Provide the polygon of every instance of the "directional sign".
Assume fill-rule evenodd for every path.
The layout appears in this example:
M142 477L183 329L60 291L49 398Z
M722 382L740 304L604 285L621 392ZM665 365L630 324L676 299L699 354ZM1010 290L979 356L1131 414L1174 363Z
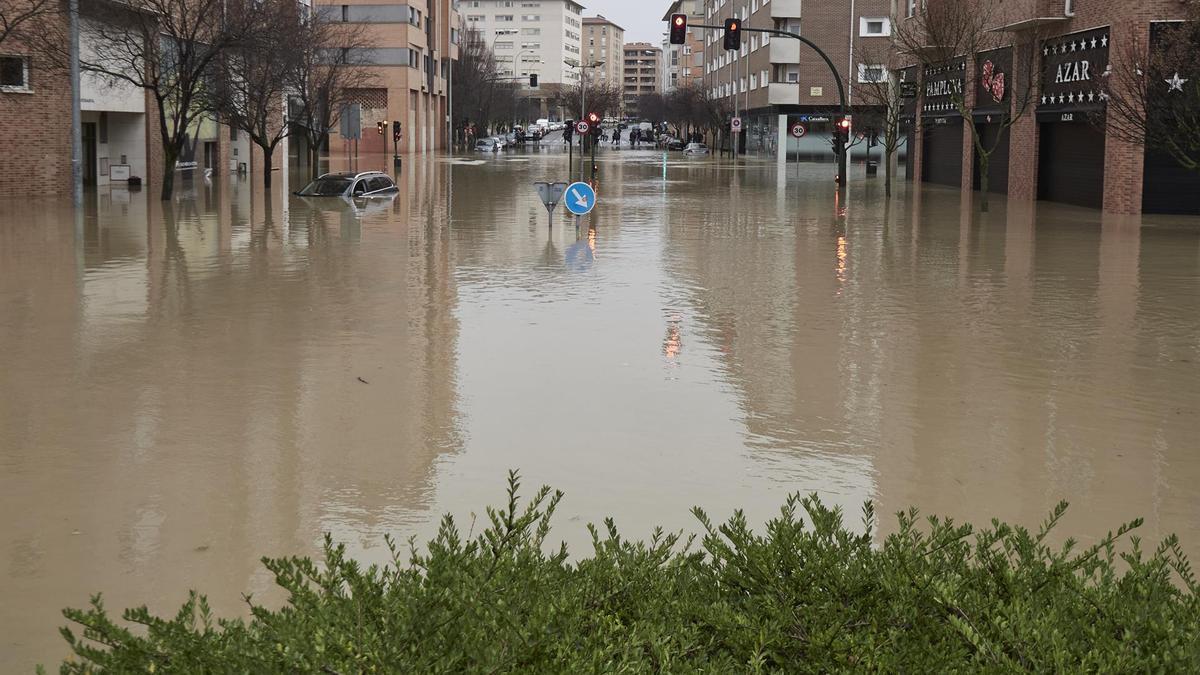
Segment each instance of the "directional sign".
M589 124L585 121L582 120L576 123L575 128L576 132L582 135L587 133L589 129Z
M739 117L733 117L731 121L731 130L736 133L742 129L742 119Z
M807 132L807 130L804 124L797 122L792 125L790 131L791 135L797 138L801 138L805 136Z
M583 182L576 182L568 186L565 195L566 207L572 214L579 215L585 215L591 211L595 206L597 199L596 193L591 186Z

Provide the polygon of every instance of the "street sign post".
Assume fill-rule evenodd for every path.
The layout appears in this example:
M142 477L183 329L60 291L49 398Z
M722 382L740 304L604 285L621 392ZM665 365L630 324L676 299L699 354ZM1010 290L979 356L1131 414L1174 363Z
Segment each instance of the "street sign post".
M535 182L534 185L540 199L547 210L548 214L548 226L552 227L553 223L553 213L563 194L567 187L567 183L563 182L556 182L552 183L542 182Z
M575 124L575 129L578 134L583 135L587 134L590 128L588 122L581 120Z
M806 135L807 131L806 127L801 123L798 122L791 125L790 132L792 136L798 139L803 137Z
M597 200L597 196L593 188L585 182L575 182L568 186L565 193L566 203L566 207L573 215L580 216L588 214L594 207Z

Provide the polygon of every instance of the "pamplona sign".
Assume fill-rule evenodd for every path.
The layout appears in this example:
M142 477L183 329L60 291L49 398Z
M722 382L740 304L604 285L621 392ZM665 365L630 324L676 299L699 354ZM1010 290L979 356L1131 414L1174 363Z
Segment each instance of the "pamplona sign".
M1109 28L1105 27L1047 39L1042 46L1043 64L1042 92L1039 98L1039 110L1048 108L1057 109L1096 108L1104 104L1102 81L1109 63Z
M964 87L965 61L960 60L938 66L926 68L925 72L923 112L936 114L958 113L954 101L955 97L961 99Z

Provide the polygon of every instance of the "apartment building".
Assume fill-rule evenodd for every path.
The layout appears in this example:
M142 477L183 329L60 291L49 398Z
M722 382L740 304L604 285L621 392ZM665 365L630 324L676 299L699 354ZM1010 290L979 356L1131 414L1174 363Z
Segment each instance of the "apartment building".
M704 84L712 96L724 101L727 107L738 111L744 126L739 142L739 151L775 155L781 164L789 157L834 161L829 141L840 102L836 82L827 65L816 52L795 39L748 32L742 34L741 50L723 50L721 30L708 30L704 36ZM820 47L834 63L845 86L848 105L854 105L853 82L885 77L887 71L877 64L890 47L892 0L829 0L821 3L796 0L704 0L702 7L705 23L721 26L726 18L740 18L745 28L772 28L800 34ZM798 122L806 125L807 135L800 140L788 135L789 126Z
M624 115L637 117L637 99L644 94L661 93L662 49L649 43L640 42L624 44L623 52Z
M681 45L670 44L668 37L662 41L663 59L663 69L661 77L663 91L669 92L677 88L699 84L703 81L704 69L704 29L689 28L686 43ZM668 22L671 15L680 13L693 17L703 16L703 0L674 0L663 17L663 22Z
M360 139L357 144L335 132L328 137L331 165L340 165L340 159L355 151L367 161L357 165L360 169L388 167L390 153L424 153L448 147L450 142L449 113L449 81L452 61L457 59L461 30L460 19L450 0L340 0L318 3L319 10L349 23L363 24L375 46L364 55L374 81L373 86L359 90L357 100L361 107ZM384 134L377 133L376 124L385 122L401 121L401 142L394 143L390 129Z
M589 82L595 80L602 84L622 82L623 66L624 29L600 15L595 17L584 17L583 22L584 31L583 40L583 63L603 62L604 65L593 70L593 75L589 77Z
M458 4L466 29L477 31L493 49L501 76L525 77L531 74L539 75L539 84L579 84L579 70L567 64L580 63L583 24L582 5L571 0L461 0Z
M997 144L989 160L989 191L1023 201L1046 200L1070 203L1117 213L1200 213L1200 193L1193 189L1194 175L1165 154L1130 141L1107 108L1102 82L1108 67L1155 43L1156 26L1184 18L1185 8L1178 0L1144 0L1135 3L1108 1L1032 0L1028 3L999 5L998 29L1001 47L945 64L929 64L928 68L909 67L904 78L919 82L919 96L908 108L913 140L908 166L910 179L972 190L982 186L969 123L949 104L948 89L962 87L973 125L988 145ZM1016 110L1014 93L1030 90L1034 106L1008 126L999 121ZM1027 68L1016 62L1014 45L1030 45L1034 63ZM897 22L910 21L922 8L906 0L898 8ZM1171 96L1171 81L1155 82L1158 96ZM986 86L999 74L1006 74L1004 87Z

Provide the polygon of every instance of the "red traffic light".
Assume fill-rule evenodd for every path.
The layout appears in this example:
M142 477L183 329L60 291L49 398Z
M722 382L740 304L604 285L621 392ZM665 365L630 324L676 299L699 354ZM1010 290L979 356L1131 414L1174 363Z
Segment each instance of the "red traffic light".
M731 18L724 21L723 49L728 50L736 50L740 48L741 44L740 20Z
M671 18L670 35L669 40L670 44L683 44L686 42L687 22L687 18L685 14L673 14Z
M851 120L844 118L839 122L840 127L845 130L849 130L851 127Z
M596 126L601 120L600 116L597 113L593 112L589 112L587 115L587 119L591 125Z

